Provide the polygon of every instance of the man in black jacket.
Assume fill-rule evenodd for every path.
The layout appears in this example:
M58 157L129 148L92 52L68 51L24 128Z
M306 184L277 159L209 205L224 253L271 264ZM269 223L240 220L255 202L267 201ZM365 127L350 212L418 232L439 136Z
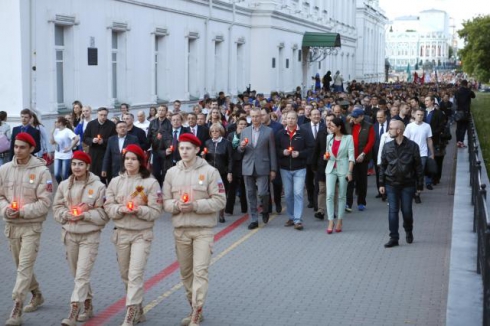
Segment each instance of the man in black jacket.
M396 120L391 120L389 127L390 137L395 140L385 144L382 152L380 169L379 192L382 194L386 193L388 198L389 206L389 221L390 239L384 246L387 248L398 246L399 236L398 230L399 226L399 211L401 207L403 219L403 224L406 234L406 240L409 244L413 242L413 221L412 202L415 192L416 187L423 191L424 172L422 166L419 147L416 143L403 136L405 127L402 121Z
M30 121L32 117L32 112L28 109L23 109L20 114L21 118L21 125L13 128L10 139L11 139L10 150L10 160L12 160L14 153L14 147L15 139L16 135L22 132L25 132L29 134L35 139L36 145L34 151L31 153L34 154L40 151L40 147L41 141L40 131L30 125Z
M471 101L472 98L475 98L475 93L468 88L468 84L467 80L462 80L460 89L456 93L455 95L457 115L461 117L457 122L456 137L458 147L461 148L467 147L463 144L465 136L468 127Z
M157 118L151 121L148 132L148 141L152 150L152 174L157 180L161 186L163 183L163 178L162 174L163 168L163 158L157 153L161 145L162 138L164 134L171 134L170 130L172 129L171 123L166 117L168 109L166 105L163 104L158 107L157 112Z
M277 133L276 138L276 147L278 163L281 173L287 207L288 220L285 225L286 227L293 226L297 230L303 230L303 210L304 202L303 197L305 182L307 157L313 152L307 144L307 140L304 131L297 125L298 117L296 111L289 111L286 116L283 115L283 119L286 118L287 124L286 129Z

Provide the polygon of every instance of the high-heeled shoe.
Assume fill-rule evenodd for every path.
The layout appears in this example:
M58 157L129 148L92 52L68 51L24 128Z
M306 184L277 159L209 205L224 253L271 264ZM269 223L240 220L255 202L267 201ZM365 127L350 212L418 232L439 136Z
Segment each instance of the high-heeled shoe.
M329 221L329 224L326 231L327 234L332 234L333 232L334 226L335 226L333 221Z
M337 225L335 231L335 232L339 233L342 232L342 220L339 220L337 223Z

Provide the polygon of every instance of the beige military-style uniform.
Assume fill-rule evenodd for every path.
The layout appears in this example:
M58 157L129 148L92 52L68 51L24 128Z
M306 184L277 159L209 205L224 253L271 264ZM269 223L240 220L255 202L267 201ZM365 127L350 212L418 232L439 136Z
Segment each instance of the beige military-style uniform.
M13 300L23 302L28 291L35 293L40 293L39 285L34 274L34 266L39 249L42 224L45 220L52 202L52 180L51 175L43 160L32 155L26 165L19 165L15 156L12 161L0 166L0 212L5 222L4 232L9 241L10 249L17 268L17 276L12 295ZM19 217L13 219L7 218L5 214L6 210L14 201L17 205L19 210Z
M112 242L116 245L117 256L121 277L126 287L127 292L126 299L126 306L139 305L143 302L144 286L144 272L150 251L153 238L153 229L155 221L161 215L162 207L162 194L157 180L151 176L144 179L139 175L131 176L125 173L111 180L106 193L105 211L115 224L115 229L112 236ZM139 207L139 214L120 214L118 210L122 206L126 206L130 200L135 207Z
M54 219L62 225L62 241L65 246L67 260L72 274L75 279L75 286L71 296L70 302L84 302L88 299L91 300L93 295L90 283L90 277L92 269L98 253L101 231L107 223L109 219L103 207L106 188L97 175L89 172L87 180L79 181L75 180L73 175L68 179L61 182L55 195L53 205ZM85 214L84 219L75 223L67 221L67 215L73 212L73 207L81 203L88 204L89 210Z
M167 172L163 186L164 210L172 214L177 258L180 265L181 276L186 292L187 299L195 309L200 309L204 304L208 288L208 268L210 263L214 238L213 228L217 225L217 212L225 207L226 199L224 184L217 169L211 166L202 158L197 157L194 165L186 168L181 160ZM188 195L190 201L195 202L193 213L182 213L178 208L177 204L184 194Z

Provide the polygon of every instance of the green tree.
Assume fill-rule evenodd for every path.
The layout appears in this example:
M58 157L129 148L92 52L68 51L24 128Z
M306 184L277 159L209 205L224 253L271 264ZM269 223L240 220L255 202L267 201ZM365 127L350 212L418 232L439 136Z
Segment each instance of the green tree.
M465 40L465 47L458 52L462 61L463 69L466 73L474 76L481 81L486 82L490 80L490 38L487 36L490 35L490 15L475 17L473 20L463 21L463 29L458 31L459 36Z

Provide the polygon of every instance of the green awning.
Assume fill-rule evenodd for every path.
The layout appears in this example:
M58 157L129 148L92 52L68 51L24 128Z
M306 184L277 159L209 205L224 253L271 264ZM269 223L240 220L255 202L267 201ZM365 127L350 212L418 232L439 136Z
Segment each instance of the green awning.
M340 34L336 33L325 33L305 32L303 39L302 46L305 47L341 47L341 43Z

